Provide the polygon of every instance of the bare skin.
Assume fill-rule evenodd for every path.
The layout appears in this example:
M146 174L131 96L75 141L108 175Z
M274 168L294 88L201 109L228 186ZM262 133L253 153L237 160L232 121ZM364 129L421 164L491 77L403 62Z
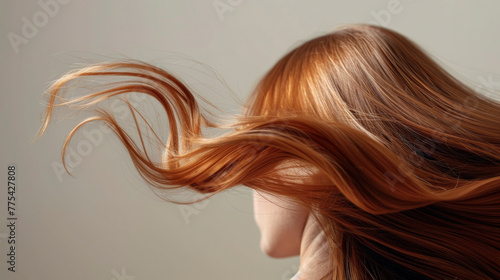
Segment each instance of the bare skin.
M328 263L330 254L327 239L321 227L307 209L283 197L277 197L273 195L259 193L254 191L254 209L255 213L254 217L261 232L261 250L272 258L281 258L300 255L300 265L299 272L293 280L304 279L321 279L331 269Z
M279 198L273 195L265 194L254 191L254 217L261 233L261 250L269 256L275 258L281 258L300 255L301 242L308 215L308 211L302 206L296 204L284 198Z
M261 233L261 250L269 256L275 258L282 258L300 255L300 261L299 272L292 280L312 280L321 279L330 269L328 262L330 254L327 241L324 232L316 221L306 208L284 197L279 197L254 191L254 217ZM163 155L164 162L165 162L166 150Z
M299 274L292 280L302 280L323 279L323 277L332 271L330 262L331 255L330 250L326 236L319 224L312 215L309 215L303 233L300 248L301 246L300 255L300 263Z

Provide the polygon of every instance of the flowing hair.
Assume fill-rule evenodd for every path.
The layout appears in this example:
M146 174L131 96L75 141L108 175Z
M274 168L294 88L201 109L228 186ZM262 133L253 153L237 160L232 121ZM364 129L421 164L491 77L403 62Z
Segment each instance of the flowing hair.
M117 95L134 92L151 96L161 104L169 120L169 136L161 162L150 159L142 135L139 146L118 123L113 114L105 110L96 110L99 114L80 123L68 136L63 148L63 161L68 142L82 125L97 120L105 122L121 140L141 177L156 190L187 188L211 195L239 185L247 186L257 191L285 196L311 209L327 237L333 270L321 279L500 279L500 103L477 92L448 73L417 45L399 33L382 27L359 24L340 27L333 32L305 42L281 58L260 80L244 107L244 113L233 122L231 132L215 137L204 137L202 127L221 127L206 117L190 89L172 74L148 63L132 60L101 63L68 73L53 83L48 90L49 100L43 123L36 137L40 137L48 127L54 107L75 104L85 108ZM107 89L70 100L62 99L64 86L72 80L96 76L125 79L115 83L107 83ZM282 169L299 167L308 171L307 178L300 180L293 176L283 176ZM126 99L138 130L141 136L135 108Z

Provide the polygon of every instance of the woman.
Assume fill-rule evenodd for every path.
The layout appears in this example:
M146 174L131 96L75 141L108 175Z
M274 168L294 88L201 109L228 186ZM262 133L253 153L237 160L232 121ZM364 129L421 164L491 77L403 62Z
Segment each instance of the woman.
M500 104L479 94L447 73L414 43L402 35L385 28L361 24L345 26L332 33L308 41L286 54L261 80L245 106L244 113L231 127L235 131L213 138L203 138L201 127L222 127L205 118L190 90L170 73L146 63L134 61L104 63L67 74L55 82L49 90L49 101L43 124L37 136L41 136L49 124L53 107L80 102L87 107L115 95L131 92L144 93L157 99L165 109L170 122L168 139L162 162L149 158L142 136L138 146L118 124L111 113L99 109L99 116L84 121L70 133L63 149L79 127L89 121L102 120L110 126L126 147L141 176L157 191L186 187L211 195L241 184L255 190L255 217L262 234L261 248L272 257L281 257L300 254L301 262L297 279L500 279ZM110 84L108 89L76 99L57 103L61 96L60 90L70 81L85 76L120 76L129 80ZM129 103L135 121L138 115ZM155 138L159 146L165 146L159 138Z

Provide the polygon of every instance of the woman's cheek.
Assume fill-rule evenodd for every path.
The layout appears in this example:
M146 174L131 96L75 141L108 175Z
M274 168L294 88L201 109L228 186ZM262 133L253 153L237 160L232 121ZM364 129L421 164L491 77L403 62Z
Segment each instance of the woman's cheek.
M258 193L254 191L254 217L261 234L261 250L270 257L279 258L300 255L300 245L305 224L307 220L308 212L305 208L298 205L285 198L278 197L271 195Z

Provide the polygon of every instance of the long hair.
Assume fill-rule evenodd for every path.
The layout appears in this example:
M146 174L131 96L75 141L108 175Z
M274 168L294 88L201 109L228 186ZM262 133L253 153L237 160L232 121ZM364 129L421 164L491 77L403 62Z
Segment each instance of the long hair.
M99 115L84 121L71 132L63 146L63 155L72 136L85 123L97 120L105 122L123 143L140 175L156 190L187 188L211 195L239 185L249 186L257 191L286 196L309 208L318 220L328 239L333 270L324 279L500 279L500 103L478 93L446 72L421 48L401 34L385 28L362 24L344 26L331 33L305 42L281 58L261 79L245 105L244 112L233 124L231 132L215 137L204 137L202 127L220 127L202 112L194 95L187 86L172 74L148 63L134 60L102 63L71 72L54 82L47 92L49 97L45 118L36 138L42 135L49 124L54 107L78 103L85 108L117 95L135 91L153 97L160 103L169 119L169 140L162 144L166 151L162 161L155 161L146 153L145 141L141 135L139 146L118 123L112 113L98 109ZM63 100L61 90L72 80L97 76L125 78L103 90L72 100ZM298 167L308 171L307 178L300 180L291 176L282 176L281 169ZM128 102L140 135L135 108Z

